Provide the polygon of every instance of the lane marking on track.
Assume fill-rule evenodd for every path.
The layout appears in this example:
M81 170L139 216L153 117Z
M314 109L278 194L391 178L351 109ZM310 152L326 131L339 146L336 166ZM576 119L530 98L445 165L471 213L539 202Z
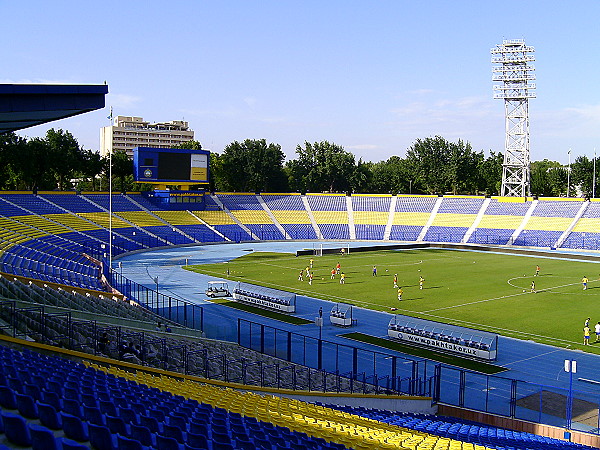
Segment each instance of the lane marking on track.
M508 366L532 360L540 357L543 356L558 352L563 351L562 349L557 349L543 353L537 354L528 358L524 358L519 360L512 361L504 364L506 365L504 366Z

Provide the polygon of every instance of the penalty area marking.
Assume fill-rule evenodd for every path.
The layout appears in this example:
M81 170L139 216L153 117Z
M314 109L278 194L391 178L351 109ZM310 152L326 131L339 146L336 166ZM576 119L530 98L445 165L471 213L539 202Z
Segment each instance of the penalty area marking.
M423 311L420 313L427 313L439 311L448 309L452 309L470 305L504 299L513 297L523 295L531 294L530 290L525 289L525 291L487 299L480 300L454 305ZM575 285L579 284L581 283L578 282L546 288L540 289L536 289L536 293L538 293ZM530 277L515 277L508 280L507 283L513 287L520 289L524 289L509 283L513 280L527 278L532 278Z
M581 284L581 281L572 283L544 288L540 289L536 289L536 292L540 292L553 291L554 289L558 289L572 286ZM510 278L507 282L510 286L519 289L528 289L516 285L512 283L512 281L522 279L530 279L535 277L533 276L526 276L522 277L516 277ZM575 293L573 292L552 292L556 294L567 295L571 295L575 294L580 295L583 293L579 292ZM592 280L588 282L590 284L597 280ZM559 278L561 277L555 276L551 276L554 277ZM590 294L586 292L587 296Z

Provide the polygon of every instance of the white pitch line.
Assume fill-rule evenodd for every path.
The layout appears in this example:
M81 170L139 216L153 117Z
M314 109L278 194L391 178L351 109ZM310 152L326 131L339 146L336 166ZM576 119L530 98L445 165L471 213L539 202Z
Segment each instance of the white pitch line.
M484 328L491 332L496 332L500 334L504 334L507 336L523 336L517 339L530 338L528 339L541 338L547 341L555 342L561 344L567 344L565 348L570 348L572 344L576 344L572 341L569 341L562 339L531 333L499 327L491 326L484 324L467 321L459 319L442 316L431 314L421 313L431 317L438 322L447 321L453 323L457 323L470 328L478 328L482 329Z
M510 294L498 297L486 299L455 305L445 307L422 311L424 313L439 311L449 309L457 308L470 305L509 298L521 295L533 294L527 290L525 292L521 292L513 294ZM535 294L538 293L575 285L579 284L577 281L577 283L573 283L545 288L536 290ZM516 277L508 280L509 285L516 287L510 283L511 280L518 279L524 277Z

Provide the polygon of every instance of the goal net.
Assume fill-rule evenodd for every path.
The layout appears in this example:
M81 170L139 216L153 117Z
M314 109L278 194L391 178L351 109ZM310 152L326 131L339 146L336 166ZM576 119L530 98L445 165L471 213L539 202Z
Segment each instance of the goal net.
M350 247L348 243L342 243L344 244L336 243L322 243L313 245L313 256L323 256L323 254L337 254L343 256L350 254Z

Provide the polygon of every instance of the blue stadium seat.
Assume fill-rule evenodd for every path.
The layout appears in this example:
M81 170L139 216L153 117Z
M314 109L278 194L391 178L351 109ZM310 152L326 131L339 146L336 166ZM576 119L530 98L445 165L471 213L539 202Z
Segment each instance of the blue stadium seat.
M17 408L17 404L15 395L13 389L7 386L0 385L0 406L3 408L13 410Z
M196 434L188 431L186 438L186 443L189 447L194 448L204 449L205 448L209 448L209 440L207 436L202 434Z
M234 439L232 442L233 442L235 449L246 450L255 450L257 447L254 442L247 440ZM306 448L305 446L301 448L304 450Z
M62 428L62 424L59 413L57 411L51 404L43 403L38 401L37 406L39 417L41 424L53 430L58 430Z
M62 411L75 416L79 418L83 418L84 416L83 409L81 405L78 400L72 399L68 399L64 398L62 401Z
M99 408L91 406L83 405L83 415L85 419L88 423L93 424L100 426L105 426L106 424L105 416Z
M117 435L117 444L119 450L144 450L145 448L141 442L121 435Z
M87 424L78 417L64 412L61 412L60 414L63 426L63 430L66 436L70 439L80 442L85 442L89 440L88 429Z
M117 408L113 402L109 400L107 401L99 401L99 405L100 411L104 414L115 416L117 415Z
M59 441L62 448L62 450L88 450L89 448L88 446L79 443L65 437L61 437L57 439Z
M110 432L114 434L120 434L125 436L129 435L129 431L127 426L124 420L120 417L110 415L106 414L105 417L106 425Z
M206 415L205 417L199 418L199 414L197 411L195 417L190 420L189 425L189 432L194 434L198 434L208 436L209 431L209 427L208 423L210 415Z
M38 419L39 416L37 406L34 399L28 395L16 393L15 395L17 406L18 412L24 417L30 419Z
M171 425L164 423L163 426L163 431L162 435L166 437L169 437L174 439L178 442L182 444L185 442L184 431L180 428L176 426Z
M116 450L118 447L116 436L112 434L108 427L94 424L88 424L89 434L89 440L93 448L97 450Z
M180 450L181 448L180 444L178 443L176 439L170 437L166 437L159 434L156 437L156 448L159 450ZM213 448L214 450L214 445Z
M119 407L118 410L118 416L123 419L123 421L127 424L139 424L139 420L138 416L135 411L131 408L123 407Z
M63 407L61 399L62 394L44 389L42 389L42 400L43 402L53 406L59 412Z
M62 448L60 441L57 441L52 431L44 426L35 424L29 424L29 428L32 444L33 450L61 450Z
M153 433L158 433L162 431L160 425L159 427L159 422L156 418L148 416L144 415L146 414L141 414L140 417L140 425L141 425L147 428Z
M130 427L130 438L141 442L143 446L152 447L156 445L154 435L148 427L139 425L135 425L131 424Z
M28 447L32 444L30 432L25 419L19 415L3 410L1 413L2 420L4 427L4 433L9 442L16 445Z

